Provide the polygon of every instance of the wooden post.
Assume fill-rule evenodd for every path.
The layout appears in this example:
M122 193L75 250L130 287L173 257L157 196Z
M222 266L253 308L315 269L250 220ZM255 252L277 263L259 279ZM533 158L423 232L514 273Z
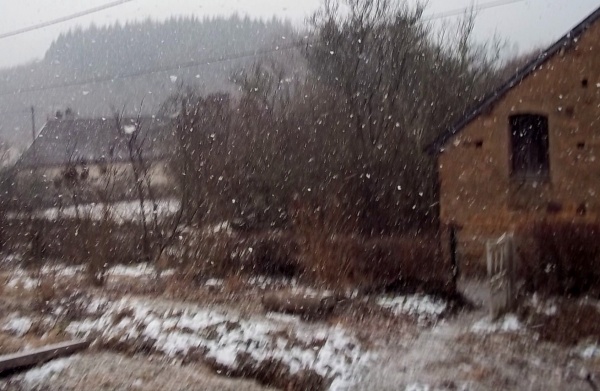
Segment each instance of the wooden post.
M452 282L455 290L457 289L458 283L459 269L457 257L457 247L458 243L457 232L457 226L454 224L450 224L449 228L450 230L450 255L452 271Z
M34 143L36 136L35 117L35 110L33 104L31 107L31 112L32 130L32 144Z

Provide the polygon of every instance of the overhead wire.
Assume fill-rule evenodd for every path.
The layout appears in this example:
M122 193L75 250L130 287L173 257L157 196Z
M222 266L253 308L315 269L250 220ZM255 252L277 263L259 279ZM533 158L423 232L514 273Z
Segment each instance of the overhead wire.
M1 93L0 96L12 95L21 93L34 92L92 84L96 84L110 82L118 80L141 77L147 75L202 66L212 65L230 61L256 57L276 52L286 51L306 45L306 42L298 42L288 45L275 47L275 48L243 52L232 55L206 59L199 61L191 61L183 63L179 63L163 67L142 70L118 75L104 76L84 79L67 83L58 83L19 89Z
M102 11L111 8L116 7L135 0L119 0L109 3L108 3L82 11L68 15L44 22L0 34L0 39L11 37L33 31L78 18Z
M422 21L428 21L445 18L449 17L462 15L466 12L471 11L476 12L489 9L519 3L526 0L497 0L481 4L452 10L434 14L427 16L423 17Z
M195 61L191 61L173 64L168 66L146 69L118 75L109 75L84 79L66 83L56 83L45 85L17 89L0 93L0 96L5 96L31 92L35 92L93 84L97 84L126 79L135 78L147 75L216 64L236 60L256 57L278 52L285 51L316 43L318 42L300 41L293 43L273 48L242 52L235 54ZM501 0L486 3L473 7L466 7L442 13L426 16L421 20L428 21L459 15L470 10L476 11L503 6L524 1L525 0ZM134 0L121 0L120 2L126 2Z
M30 113L30 111L31 107L29 106L26 108L17 109L11 110L6 110L0 111L0 115L10 114L23 113Z

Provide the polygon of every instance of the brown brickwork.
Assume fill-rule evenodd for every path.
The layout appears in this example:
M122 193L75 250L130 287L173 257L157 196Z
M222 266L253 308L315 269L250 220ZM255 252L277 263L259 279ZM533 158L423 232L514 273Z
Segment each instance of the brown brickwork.
M485 240L516 228L530 221L545 218L591 221L600 221L600 23L596 22L583 33L572 46L560 51L494 103L494 105L465 126L461 131L447 141L438 156L438 164L440 187L440 216L443 224L456 224L462 228L459 233L459 257L462 274L482 273L485 266L483 258ZM516 114L540 114L548 117L550 177L548 182L517 181L511 177L511 137L509 117Z

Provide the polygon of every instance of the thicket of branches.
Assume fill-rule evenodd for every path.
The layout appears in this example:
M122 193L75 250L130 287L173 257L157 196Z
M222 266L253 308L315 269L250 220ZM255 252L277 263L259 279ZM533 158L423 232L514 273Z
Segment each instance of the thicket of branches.
M497 82L492 48L474 44L471 38L473 17L466 17L454 27L434 29L422 19L423 7L409 8L388 0L345 0L342 10L329 1L312 19L309 42L295 62L304 64L306 73L291 74L289 65L279 59L265 59L250 70L233 75L240 92L235 97L222 94L202 97L189 90L169 100L170 111L177 113L174 126L179 151L174 172L178 173L186 206L198 221L238 220L251 228L289 227L296 213L314 213L319 221L334 223L336 232L369 236L404 232L434 225L436 221L436 177L432 159L421 151L441 128L455 120Z

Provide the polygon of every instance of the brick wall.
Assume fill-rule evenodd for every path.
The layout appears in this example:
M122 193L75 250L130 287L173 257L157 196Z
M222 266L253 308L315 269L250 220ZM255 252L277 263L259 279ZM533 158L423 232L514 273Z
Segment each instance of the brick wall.
M556 55L503 97L486 113L477 118L446 143L444 150L438 157L440 189L440 215L443 224L453 223L462 227L459 233L459 256L462 272L466 274L480 274L484 269L483 251L485 240L499 235L529 221L546 217L594 221L600 219L600 23L596 23L571 47ZM545 183L518 182L510 177L511 165L509 116L526 113L546 115L548 119L549 127L550 180Z

